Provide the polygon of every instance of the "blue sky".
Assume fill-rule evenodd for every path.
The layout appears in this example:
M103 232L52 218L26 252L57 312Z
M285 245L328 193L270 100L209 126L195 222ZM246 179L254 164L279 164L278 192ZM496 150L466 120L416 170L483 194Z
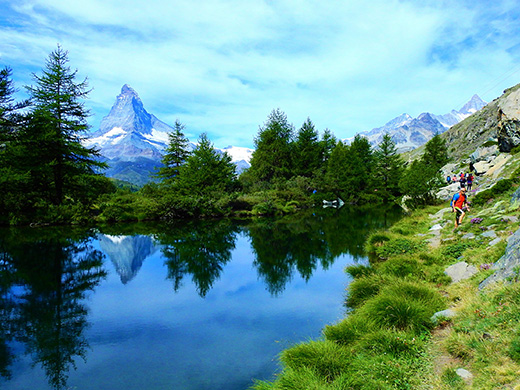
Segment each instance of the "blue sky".
M423 112L442 114L458 109L476 93L487 102L499 97L505 89L520 82L520 8L516 0L476 1L318 0L147 0L0 0L0 67L9 66L13 69L13 79L23 95L23 85L33 84L31 74L40 72L49 54L59 44L69 52L70 66L78 71L79 80L87 76L92 91L86 104L93 114L89 121L94 131L110 109L125 82L137 91L148 111L171 125L177 118L185 124L188 137L193 141L204 131L218 148L230 145L252 147L254 138L272 110L279 107L298 130L308 116L320 132L328 128L339 138L346 138L381 125L405 112L415 117Z

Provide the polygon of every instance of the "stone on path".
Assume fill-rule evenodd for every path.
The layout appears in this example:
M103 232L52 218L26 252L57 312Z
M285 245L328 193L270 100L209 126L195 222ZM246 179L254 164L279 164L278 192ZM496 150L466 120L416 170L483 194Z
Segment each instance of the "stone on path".
M463 379L464 380L470 380L473 378L473 374L467 370L463 368L460 368L455 371L457 375Z
M474 275L478 272L478 269L474 266L463 261L450 266L443 272L451 278L453 283L459 282L459 281L471 278Z

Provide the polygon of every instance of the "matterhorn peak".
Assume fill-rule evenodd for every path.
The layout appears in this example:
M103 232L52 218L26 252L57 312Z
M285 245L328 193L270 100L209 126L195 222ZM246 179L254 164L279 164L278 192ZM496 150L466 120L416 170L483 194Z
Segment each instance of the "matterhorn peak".
M138 96L137 92L127 84L124 84L121 89L121 95L133 95Z

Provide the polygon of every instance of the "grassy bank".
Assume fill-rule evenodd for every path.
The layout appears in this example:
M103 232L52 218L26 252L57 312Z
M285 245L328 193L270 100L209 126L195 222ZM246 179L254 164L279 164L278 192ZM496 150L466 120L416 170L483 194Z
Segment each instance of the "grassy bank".
M326 326L320 339L302 343L284 351L279 358L283 369L273 382L257 382L253 389L466 389L520 389L520 285L514 280L494 285L481 291L477 290L479 283L492 273L489 267L503 255L509 235L518 228L517 209L510 204L511 195L517 186L514 180L499 191L473 196L474 206L460 227L454 231L453 216L447 202L416 211L387 230L372 233L366 244L371 266L352 266L346 270L353 278L346 294L346 306L350 309L347 317L337 324ZM479 271L470 278L455 283L444 272L448 266L463 261L475 267ZM433 313L450 308L455 315L432 319Z

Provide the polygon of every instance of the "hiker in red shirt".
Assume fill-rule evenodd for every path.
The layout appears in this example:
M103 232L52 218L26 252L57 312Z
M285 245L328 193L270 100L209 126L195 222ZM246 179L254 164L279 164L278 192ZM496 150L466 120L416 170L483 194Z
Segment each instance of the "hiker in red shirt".
M455 223L455 229L461 224L464 217L466 211L469 211L469 207L467 204L466 188L461 188L459 192L454 195L451 201L450 205L452 209L456 214Z

